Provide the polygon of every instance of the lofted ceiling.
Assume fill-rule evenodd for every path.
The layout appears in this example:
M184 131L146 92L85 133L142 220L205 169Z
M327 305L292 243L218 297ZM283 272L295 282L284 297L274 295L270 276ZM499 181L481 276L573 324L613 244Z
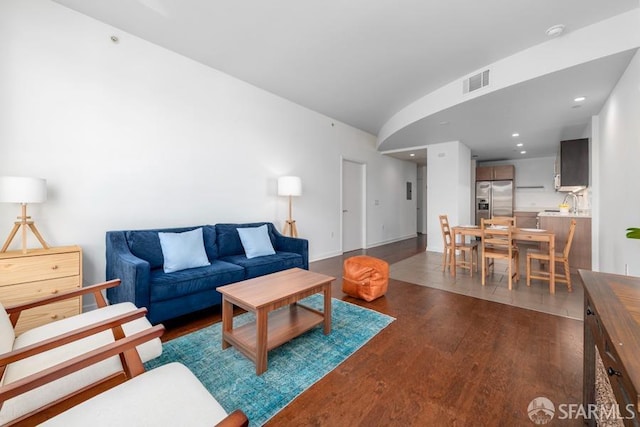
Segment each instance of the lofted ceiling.
M563 24L572 31L639 7L638 0L483 0L365 0L300 2L295 0L109 0L53 0L60 4L221 71L301 105L375 135L394 114L414 101L453 81L486 65L548 40L545 30L555 24ZM520 132L529 158L554 155L560 138L581 136L591 116L599 110L628 63L633 51L619 54L546 76L486 95L429 116L403 129L384 141L380 149L407 160L423 159L424 152L411 159L405 151L418 140L427 144L458 139L467 145L478 160L522 158L509 136L516 131ZM577 109L571 105L575 93L590 93L588 100Z

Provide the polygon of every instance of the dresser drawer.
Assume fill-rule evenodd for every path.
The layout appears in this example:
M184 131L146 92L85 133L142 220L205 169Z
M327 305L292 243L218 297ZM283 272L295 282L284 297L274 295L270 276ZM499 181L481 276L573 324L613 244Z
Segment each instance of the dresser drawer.
M78 246L67 246L45 249L39 249L29 250L26 254L19 251L11 251L0 254L0 301L5 305L13 305L29 302L67 291L79 289L82 285L82 249ZM66 300L22 312L15 329L17 334L29 329L60 319L81 313L82 297L77 297Z
M41 325L65 318L71 317L79 314L81 310L81 297L66 300L27 310L22 312L15 329L16 335L19 335L25 331Z
M56 294L61 292L80 288L80 281L79 276L70 276L61 278L27 283L23 283L0 287L0 301L5 305L10 305L32 301L44 297Z
M76 252L61 253L33 256L27 256L20 258L12 258L0 259L0 287L8 285L58 278L69 276L80 276L80 251Z

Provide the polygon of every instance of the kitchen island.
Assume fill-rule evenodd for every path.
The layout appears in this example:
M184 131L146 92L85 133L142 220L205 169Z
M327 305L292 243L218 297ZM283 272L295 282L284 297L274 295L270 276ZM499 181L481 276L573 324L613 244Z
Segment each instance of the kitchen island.
M561 252L564 248L567 238L571 220L576 219L576 228L569 257L569 264L573 273L580 269L592 270L592 248L591 217L590 213L565 213L544 211L538 213L538 228L553 232L556 236L556 251Z

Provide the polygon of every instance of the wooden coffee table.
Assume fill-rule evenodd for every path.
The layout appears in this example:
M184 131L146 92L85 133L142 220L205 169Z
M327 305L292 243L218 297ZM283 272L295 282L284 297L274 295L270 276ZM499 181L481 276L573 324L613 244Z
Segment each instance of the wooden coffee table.
M329 334L331 330L331 284L336 278L298 268L294 268L216 288L223 295L222 304L222 346L224 350L232 345L256 364L256 374L260 375L267 370L267 352L285 343L324 322L324 335ZM257 321L233 328L233 313L234 305L254 313ZM320 291L324 294L324 308L322 312L296 302Z

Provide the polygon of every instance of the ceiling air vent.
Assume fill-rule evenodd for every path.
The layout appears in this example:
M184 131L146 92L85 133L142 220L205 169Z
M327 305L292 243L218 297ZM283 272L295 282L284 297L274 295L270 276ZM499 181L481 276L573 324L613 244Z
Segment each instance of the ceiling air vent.
M476 90L486 86L489 84L489 69L479 73L468 78L463 80L463 93L465 94Z

